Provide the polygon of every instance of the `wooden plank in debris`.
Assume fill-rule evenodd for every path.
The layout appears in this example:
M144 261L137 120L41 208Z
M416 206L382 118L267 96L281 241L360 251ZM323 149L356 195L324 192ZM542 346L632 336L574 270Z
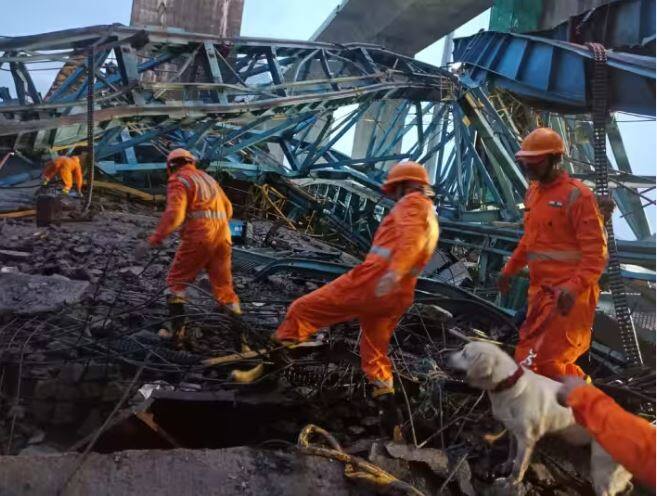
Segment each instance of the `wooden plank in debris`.
M25 210L19 210L7 212L0 212L0 218L18 218L36 215L36 209L27 209Z
M269 350L265 349L262 349L258 351L250 351L243 353L239 353L216 357L209 358L202 361L202 365L206 366L206 367L238 362L244 360L255 358L267 354Z
M127 186L117 183L98 180L94 180L94 188L97 188L98 190L125 194L140 200L150 202L163 202L167 199L164 195L160 195L147 193L138 189Z
M31 253L27 252L0 249L0 259L7 260L15 260L17 261L26 260L30 257Z
M206 367L226 364L259 357L268 356L273 350L261 349L257 351L250 350L242 353L238 353L222 356L208 358L203 360L201 364ZM323 346L325 345L321 342L317 341L307 341L309 342L304 342L293 345L287 346L288 349L309 348L315 348Z
M179 448L183 446L172 436L165 430L155 422L153 414L149 412L143 411L141 412L136 412L135 417L145 424L149 428L164 439L169 443L175 448Z

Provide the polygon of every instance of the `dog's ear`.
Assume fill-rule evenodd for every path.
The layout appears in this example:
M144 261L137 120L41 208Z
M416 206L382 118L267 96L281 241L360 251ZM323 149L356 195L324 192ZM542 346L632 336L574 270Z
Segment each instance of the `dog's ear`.
M492 376L495 363L495 358L487 353L479 353L473 360L466 374L467 381L479 381L484 380Z

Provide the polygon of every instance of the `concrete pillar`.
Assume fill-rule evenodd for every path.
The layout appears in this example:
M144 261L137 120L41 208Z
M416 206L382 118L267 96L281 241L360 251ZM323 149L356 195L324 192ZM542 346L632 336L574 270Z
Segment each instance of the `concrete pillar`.
M451 32L445 37L440 66L445 67L450 63L452 56L454 32ZM432 181L435 181L435 177L437 168L438 153L435 153L426 160L424 165L427 169L429 176ZM428 147L429 149L437 144L440 139L442 133L441 132L444 121L443 119L442 122L437 123L433 137L429 139ZM438 114L443 104L436 104L433 109L433 114L432 125L438 117Z
M401 102L398 100L389 100L373 104L366 112L356 127L352 152L352 159L358 159L365 158L372 139L376 139L372 152L373 153L380 145L382 141L384 144L384 148L394 140L394 138L404 125L405 120L405 116L400 116L395 122L395 118L399 106ZM388 161L383 163L377 163L376 168L386 170L396 161ZM395 154L401 152L402 140L400 140L390 152L389 154ZM394 127L388 132L394 121Z

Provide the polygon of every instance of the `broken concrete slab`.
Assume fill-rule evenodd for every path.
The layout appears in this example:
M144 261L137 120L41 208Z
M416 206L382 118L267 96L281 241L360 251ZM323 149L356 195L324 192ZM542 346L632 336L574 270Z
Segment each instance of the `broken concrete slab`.
M57 311L65 305L77 303L81 301L90 286L90 282L72 280L57 274L49 276L35 275L18 272L11 272L7 273L0 273L0 314L6 314L27 315Z
M70 496L79 496L92 494L96 496L124 496L138 494L152 494L177 496L190 494L217 495L257 495L312 494L316 496L351 496L372 494L344 478L342 464L333 460L290 452L261 450L244 447L238 447L220 450L134 450L108 454L91 454L63 490L64 483L79 463L79 453L0 456L0 487L4 496L50 496L55 493Z
M471 483L471 472L467 461L461 460L455 464L451 462L446 452L442 450L431 448L419 448L412 445L393 442L389 442L385 444L385 448L389 455L396 459L402 459L411 462L420 462L425 464L437 475L442 478L450 478L452 470L455 473L454 478L458 481L461 492L468 496L475 496L475 491Z
M449 460L446 452L437 449L429 448L416 448L415 446L393 442L389 442L385 444L386 450L391 457L399 459L403 459L407 461L420 462L427 464L433 472L442 477L446 477L449 473Z

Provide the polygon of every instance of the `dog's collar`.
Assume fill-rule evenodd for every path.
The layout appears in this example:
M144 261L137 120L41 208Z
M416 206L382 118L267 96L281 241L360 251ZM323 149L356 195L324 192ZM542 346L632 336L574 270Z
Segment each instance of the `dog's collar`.
M515 372L510 376L498 383L491 391L492 392L497 393L505 391L513 387L524 373L524 369L519 365Z

